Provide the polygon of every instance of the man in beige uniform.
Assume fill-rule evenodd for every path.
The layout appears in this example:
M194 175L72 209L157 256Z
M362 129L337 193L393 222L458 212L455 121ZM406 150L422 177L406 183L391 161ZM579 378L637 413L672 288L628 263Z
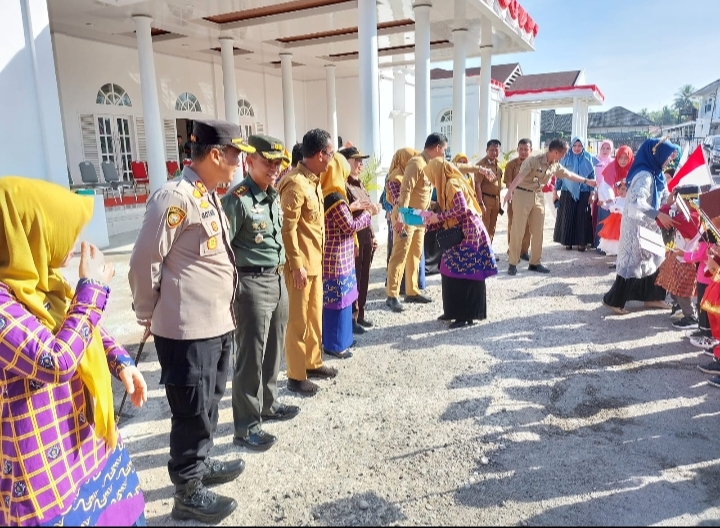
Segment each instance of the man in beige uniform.
M500 151L501 143L496 139L491 139L487 144L486 153L486 157L482 158L476 165L492 170L495 176L494 179L489 178L482 172L475 174L475 187L477 198L482 210L482 219L492 242L496 228L497 219L501 209L500 204L500 192L502 188L502 181L503 171L498 165L498 158Z
M521 139L518 143L517 151L519 155L507 163L504 170L503 184L508 188L518 174L522 164L532 151L532 143L530 139ZM523 237L520 259L529 261L530 235L529 224L525 229L525 233ZM508 244L508 253L509 255L510 240L513 218L513 206L511 202L507 209L508 215L508 228L507 232Z
M325 171L334 155L333 142L329 133L318 128L305 133L302 143L302 161L282 178L278 186L283 214L282 235L287 261L284 274L288 292L289 306L289 318L285 340L285 346L288 382L287 387L291 391L312 395L316 393L319 387L307 378L334 378L337 374L337 369L323 365L321 349L323 293L323 255L325 240L323 192L319 175Z
M184 168L182 176L164 184L148 201L145 217L130 259L129 279L135 314L140 323L151 328L161 369L160 383L164 385L171 413L169 474L176 490L172 515L176 519L185 519L214 524L228 516L238 506L234 499L213 494L205 486L233 481L244 469L244 461L221 462L208 457L219 418L218 404L224 394L235 325L232 306L236 280L234 257L230 245L229 226L216 192L217 184L231 182L240 162L240 153L255 151L241 142L240 126L221 121L194 121L195 142L191 146L192 165Z
M405 272L405 302L429 303L433 300L421 295L418 286L418 271L423 249L425 229L422 225L415 226L405 225L399 219L393 227L395 234L388 268L386 292L387 296L386 305L396 312L402 312L403 308L398 299L400 291L400 282ZM423 152L409 161L405 170L396 207L427 210L430 204L433 185L424 173L424 169L429 161L440 156L444 156L448 141L445 135L438 133L432 133L427 137Z
M561 179L566 178L572 181L585 184L591 187L595 187L597 182L582 177L568 170L558 163L563 158L569 148L566 141L559 139L551 140L547 153L540 153L529 156L523 163L518 174L509 186L504 203L512 202L514 210L514 219L511 232L508 275L516 275L522 247L523 229L525 225L529 225L531 236L531 249L529 270L541 273L549 273L550 270L541 264L544 225L545 203L542 191L543 186L548 182L553 175Z

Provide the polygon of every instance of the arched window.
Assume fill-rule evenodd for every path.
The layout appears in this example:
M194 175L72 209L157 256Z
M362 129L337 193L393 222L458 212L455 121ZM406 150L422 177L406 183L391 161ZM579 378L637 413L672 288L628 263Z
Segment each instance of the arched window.
M439 119L439 131L443 134L448 138L449 144L452 144L452 124L453 114L452 110L446 110L440 114Z
M250 102L244 99L239 99L238 104L239 118L255 118L254 110Z
M201 106L198 100L195 95L189 92L184 92L178 96L175 107L176 111L202 112Z
M124 89L117 84L109 83L102 86L98 92L96 98L96 104L104 105L125 106L130 107L132 106L130 98Z

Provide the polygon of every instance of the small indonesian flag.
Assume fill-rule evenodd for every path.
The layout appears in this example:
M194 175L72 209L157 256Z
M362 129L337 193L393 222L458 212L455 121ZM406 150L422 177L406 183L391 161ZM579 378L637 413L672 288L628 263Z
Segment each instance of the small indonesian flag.
M671 193L674 188L680 185L694 185L701 186L712 185L713 182L703 149L700 144L687 159L687 160L679 169L673 178L668 184L668 189Z

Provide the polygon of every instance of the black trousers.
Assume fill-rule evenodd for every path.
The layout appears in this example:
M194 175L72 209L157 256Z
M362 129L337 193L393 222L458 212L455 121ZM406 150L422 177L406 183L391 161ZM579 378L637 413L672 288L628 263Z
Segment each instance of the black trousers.
M704 330L710 330L710 325L708 315L706 311L701 308L702 299L704 296L707 286L708 285L697 282L697 309L699 325L699 329Z
M374 250L371 243L366 243L359 246L359 254L355 259L355 265L358 295L358 299L354 302L352 307L353 317L355 321L365 319L365 307L367 300L371 267L374 254Z
M181 485L193 479L201 479L206 469L205 461L212 446L219 416L218 405L225 391L233 339L233 331L218 337L194 340L176 340L155 336L155 344L161 369L160 383L164 385L171 412L170 457L168 468L171 481L176 485Z

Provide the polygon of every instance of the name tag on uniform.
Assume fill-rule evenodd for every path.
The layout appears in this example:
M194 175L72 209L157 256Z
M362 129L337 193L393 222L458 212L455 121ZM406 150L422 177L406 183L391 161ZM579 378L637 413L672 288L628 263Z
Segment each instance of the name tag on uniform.
M201 212L201 216L203 220L204 220L215 217L216 216L216 212L214 208L210 208L212 209L208 209Z

